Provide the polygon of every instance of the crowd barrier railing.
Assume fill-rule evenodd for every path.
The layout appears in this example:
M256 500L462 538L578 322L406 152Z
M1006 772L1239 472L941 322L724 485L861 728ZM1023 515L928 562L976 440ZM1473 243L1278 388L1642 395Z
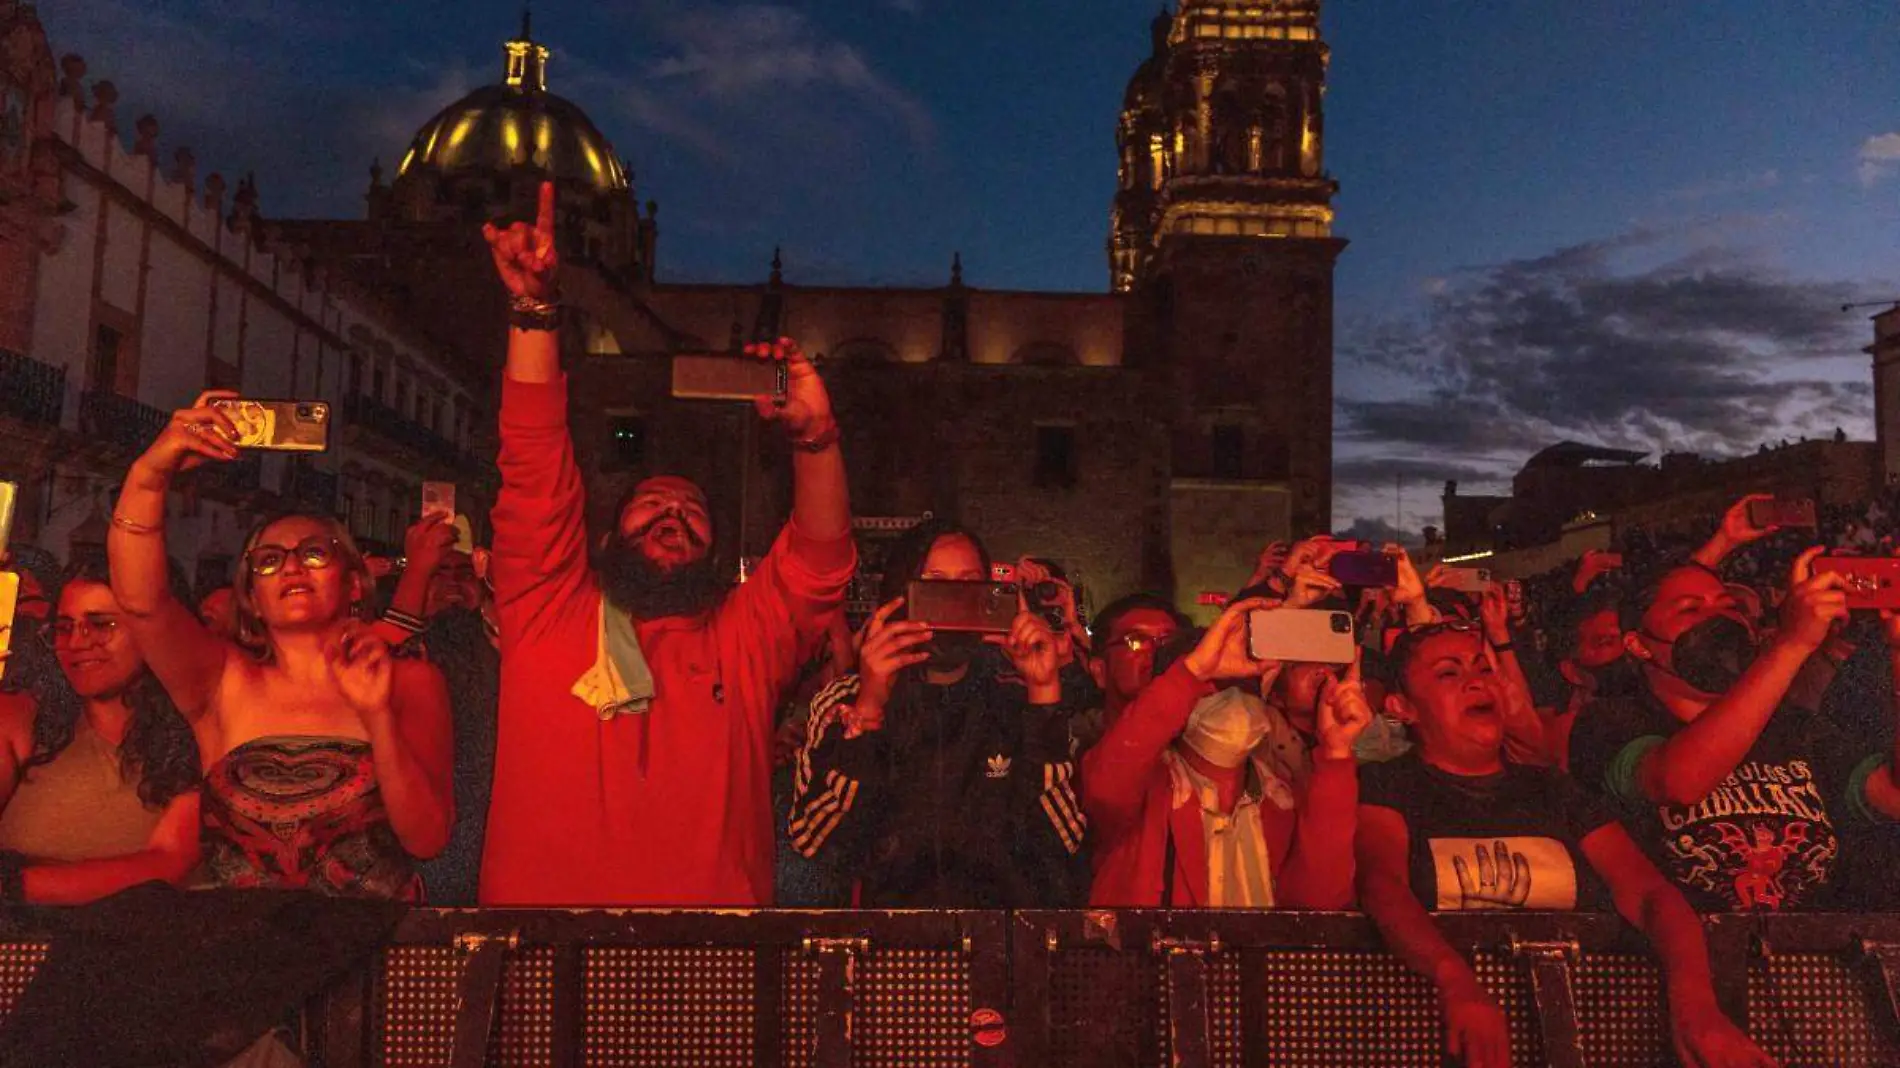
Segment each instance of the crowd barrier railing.
M1359 1066L1436 1068L1446 1062L1435 991L1385 950L1363 915L1243 911L942 911L418 910L404 919L378 959L306 1009L303 1040L314 1065L339 1068L652 1066L690 1068L914 1068ZM1648 1067L1673 1063L1661 973L1637 936L1614 916L1564 913L1441 914L1440 928L1471 960L1509 1019L1515 1065ZM1705 917L1720 1003L1783 1065L1882 1066L1900 1064L1900 914ZM17 932L0 945L0 1016L24 990L47 947Z

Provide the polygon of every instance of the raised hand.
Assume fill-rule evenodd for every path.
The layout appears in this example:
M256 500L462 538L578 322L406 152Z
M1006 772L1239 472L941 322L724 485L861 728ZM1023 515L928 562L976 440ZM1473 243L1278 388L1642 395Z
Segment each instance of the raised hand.
M511 296L537 302L554 300L557 288L558 255L555 244L555 190L552 182L543 182L539 191L536 221L532 225L516 222L501 230L490 223L483 226L483 236L488 242L497 272Z
M1320 756L1335 759L1353 758L1355 743L1372 721L1373 713L1363 688L1360 661L1356 656L1342 680L1326 678L1318 695L1316 729L1318 740L1317 751Z
M211 406L211 400L234 399L239 395L231 391L213 390L201 393L191 407L175 411L158 437L136 463L157 474L168 476L194 468L208 461L228 462L238 458L237 431L225 412Z
M828 391L815 368L794 339L783 337L774 342L750 344L743 349L746 355L761 359L778 361L787 364L787 393L782 405L771 398L758 398L754 405L761 418L781 425L788 436L797 441L810 440L826 433L835 423Z
M851 729L852 735L880 729L883 723L883 712L892 692L898 672L929 660L929 652L923 648L934 635L926 624L904 621L892 622L891 617L904 605L904 598L900 597L881 607L866 624L859 653L859 687Z
M334 684L349 705L368 722L388 717L390 710L394 669L387 644L365 629L352 627L328 644L325 650L325 660Z
M1850 618L1844 577L1837 572L1813 573L1813 561L1826 552L1825 547L1813 547L1802 554L1793 565L1789 592L1782 606L1777 640L1791 647L1811 653L1827 641L1835 623Z
M1426 586L1415 565L1403 547L1396 544L1389 544L1384 548L1385 553L1394 558L1396 566L1396 578L1392 593L1392 603L1402 606L1425 600L1427 596Z
M1733 504L1724 515L1719 536L1724 539L1733 547L1744 546L1779 531L1780 527L1775 525L1757 526L1749 517L1750 504L1774 500L1772 494L1752 494L1742 498Z
M1183 658L1184 667L1198 680L1253 678L1277 669L1277 662L1253 660L1248 647L1248 617L1251 612L1279 607L1279 603L1265 598L1248 598L1228 605L1192 651Z
M457 532L451 521L438 514L424 517L407 529L405 536L405 554L408 570L423 575L434 575L455 545Z
M1494 647L1511 643L1510 612L1507 596L1502 585L1495 581L1486 585L1480 597L1480 615L1487 641Z
M1059 673L1063 660L1059 650L1056 633L1042 617L1032 612L1022 611L1016 616L1008 635L987 635L984 640L990 644L1000 645L1024 681L1032 702L1040 704L1051 703L1060 697Z

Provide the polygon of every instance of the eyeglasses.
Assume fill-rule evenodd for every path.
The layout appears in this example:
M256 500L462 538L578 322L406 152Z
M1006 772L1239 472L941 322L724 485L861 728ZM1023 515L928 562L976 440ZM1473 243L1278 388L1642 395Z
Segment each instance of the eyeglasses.
M80 618L61 617L48 624L41 633L47 642L56 647L74 645L75 639L88 635L94 636L98 645L110 642L118 633L121 625L118 617L106 614L89 614Z
M275 545L261 545L251 549L246 558L248 566L253 575L260 577L272 576L281 571L293 554L306 570L322 570L331 566L337 557L338 542L331 538L312 537L301 542L293 549Z
M1150 651L1158 647L1166 639L1138 631L1126 634L1109 642L1111 646L1121 646L1131 653L1140 653Z
M1404 633L1407 637L1416 640L1446 633L1468 634L1481 632L1483 627L1481 621L1459 618L1450 618L1431 623L1408 628Z

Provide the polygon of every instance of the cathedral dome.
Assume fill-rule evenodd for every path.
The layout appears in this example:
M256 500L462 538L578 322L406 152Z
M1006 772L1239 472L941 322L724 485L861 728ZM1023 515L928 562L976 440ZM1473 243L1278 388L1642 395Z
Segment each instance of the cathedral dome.
M521 36L505 45L507 65L503 82L478 89L440 111L418 130L399 168L400 177L434 172L445 178L467 175L503 174L521 165L545 170L558 182L588 187L599 193L626 193L630 180L608 140L577 105L546 90L547 48L532 41L525 15Z

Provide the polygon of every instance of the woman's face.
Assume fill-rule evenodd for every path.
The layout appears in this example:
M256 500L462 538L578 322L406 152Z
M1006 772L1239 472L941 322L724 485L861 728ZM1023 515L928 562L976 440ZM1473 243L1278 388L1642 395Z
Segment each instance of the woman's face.
M960 534L949 534L935 540L925 558L920 578L927 580L983 581L990 577L986 570L981 553L970 539Z
M124 624L119 605L108 586L94 581L75 580L67 584L60 597L50 631L56 658L75 692L84 698L110 698L121 693L144 672L145 662Z
M1448 632L1425 638L1410 656L1402 676L1401 717L1412 725L1425 755L1442 754L1468 760L1501 751L1504 739L1503 717L1504 703L1493 663L1479 634L1466 632Z
M310 517L292 516L265 528L243 563L250 571L252 609L270 630L321 629L346 617L361 593L360 583L327 525Z

